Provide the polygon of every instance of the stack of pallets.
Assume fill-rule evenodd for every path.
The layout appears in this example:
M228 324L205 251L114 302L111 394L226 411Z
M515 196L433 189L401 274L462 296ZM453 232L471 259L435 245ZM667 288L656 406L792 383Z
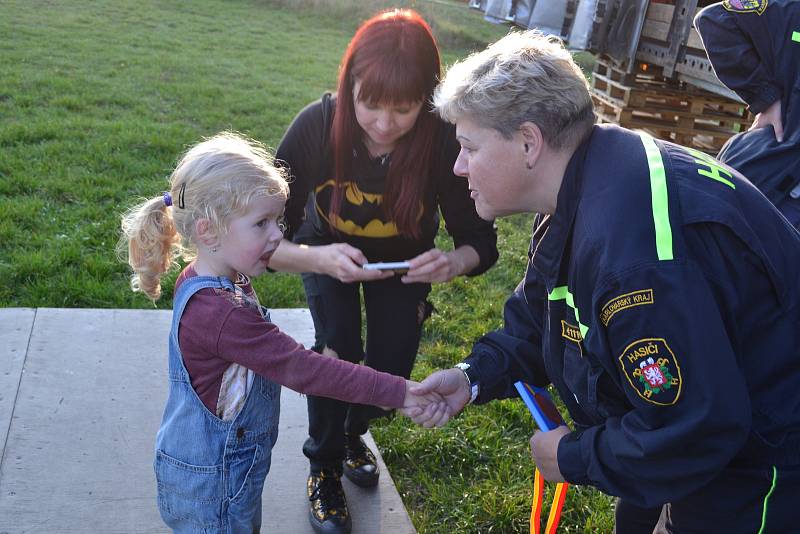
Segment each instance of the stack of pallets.
M752 117L743 103L661 76L661 68L639 62L634 72L629 73L618 68L608 59L602 57L597 59L592 75L591 92L600 123L613 123L636 130L643 130L656 137L715 154L730 136L746 129L752 122Z

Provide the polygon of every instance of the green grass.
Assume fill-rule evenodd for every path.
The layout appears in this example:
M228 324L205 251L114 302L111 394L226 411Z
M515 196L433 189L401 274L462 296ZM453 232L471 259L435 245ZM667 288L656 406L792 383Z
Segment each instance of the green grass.
M115 256L120 213L139 198L159 194L181 151L201 138L231 128L275 146L297 110L334 87L338 61L357 24L378 9L392 5L416 7L430 21L443 48L444 62L450 63L502 36L508 28L485 23L479 13L454 0L434 0L390 3L373 0L187 0L127 2L123 0L19 1L0 0L0 278L0 306L36 307L152 308L149 300L129 290L127 268ZM422 430L400 417L376 423L374 433L419 532L526 532L532 472L527 440L534 427L523 405L515 400L469 408L442 431ZM428 323L414 375L417 379L462 359L479 335L500 325L503 301L524 271L531 218L520 216L499 221L501 260L485 275L435 287L431 298L438 310ZM564 532L609 532L612 525L611 499L591 489L572 489L561 525ZM255 283L263 301L273 308L305 306L299 276L270 275ZM175 274L165 279L164 294L170 296ZM167 310L172 302L166 297L155 305ZM439 245L449 248L449 240L442 236Z

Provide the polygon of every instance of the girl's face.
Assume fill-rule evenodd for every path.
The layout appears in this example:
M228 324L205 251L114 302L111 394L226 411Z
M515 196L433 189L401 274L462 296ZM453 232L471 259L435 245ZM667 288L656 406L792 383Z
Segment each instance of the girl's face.
M213 255L218 258L219 266L226 276L234 280L237 272L253 277L259 276L265 272L271 257L283 238L283 233L280 225L285 203L281 197L260 197L253 200L244 215L230 219L228 233L221 235L217 252Z
M423 102L392 104L373 104L358 99L361 86L361 82L356 78L353 89L353 97L356 119L359 125L364 132L364 142L374 155L386 154L393 149L400 138L412 129L422 108Z

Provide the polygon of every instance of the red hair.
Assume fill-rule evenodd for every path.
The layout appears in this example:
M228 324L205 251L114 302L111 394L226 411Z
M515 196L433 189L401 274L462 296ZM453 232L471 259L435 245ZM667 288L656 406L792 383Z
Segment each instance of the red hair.
M421 234L418 222L420 207L428 177L437 119L430 104L433 92L440 75L439 51L429 25L414 10L396 9L383 12L369 19L361 25L347 47L340 65L336 108L331 128L331 135L334 158L335 185L330 209L331 221L339 213L343 194L343 184L352 171L353 148L363 133L356 120L353 97L354 78L361 82L358 100L376 104L403 104L423 101L423 106L413 128L401 138L393 151L383 198L383 207L388 219L393 220L401 235L417 239Z

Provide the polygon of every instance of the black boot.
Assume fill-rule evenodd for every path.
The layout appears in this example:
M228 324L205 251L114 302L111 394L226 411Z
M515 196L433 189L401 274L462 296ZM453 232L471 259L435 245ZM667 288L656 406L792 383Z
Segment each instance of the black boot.
M307 492L310 503L309 519L312 527L317 534L350 534L352 525L341 482L340 474L332 470L323 470L317 473L311 471L307 483Z
M372 487L377 485L379 477L379 470L375 456L369 449L364 442L361 436L345 434L345 447L344 474L355 484L361 487Z

